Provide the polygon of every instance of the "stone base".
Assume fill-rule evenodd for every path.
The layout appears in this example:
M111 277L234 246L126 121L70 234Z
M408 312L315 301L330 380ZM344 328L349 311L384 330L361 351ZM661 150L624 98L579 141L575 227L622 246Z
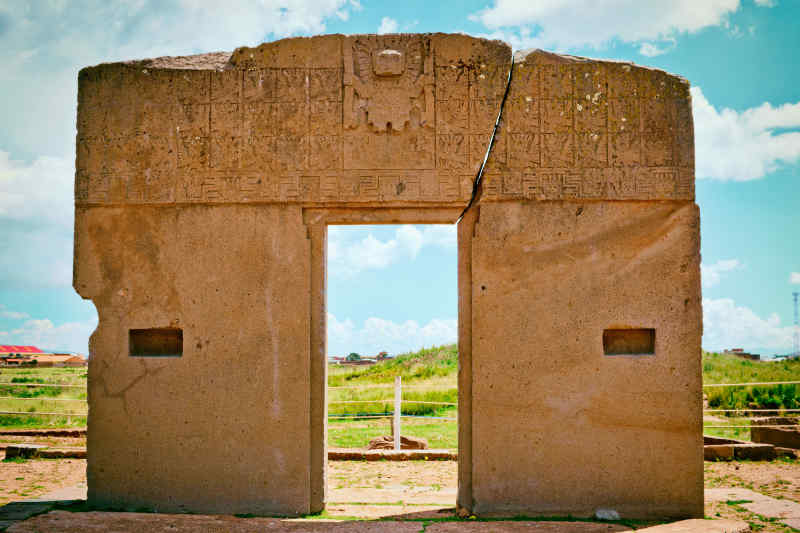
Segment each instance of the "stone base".
M704 445L704 460L708 461L721 460L772 460L776 458L776 451L774 446L767 444L747 443L728 444Z
M6 459L19 458L32 458L39 457L42 450L47 446L31 444L16 444L10 445L6 448Z

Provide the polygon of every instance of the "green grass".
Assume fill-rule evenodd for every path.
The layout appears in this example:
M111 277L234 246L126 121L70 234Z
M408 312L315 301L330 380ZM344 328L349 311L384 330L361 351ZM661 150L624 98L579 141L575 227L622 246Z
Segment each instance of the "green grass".
M750 440L750 430L749 428L750 422L748 418L731 417L725 417L724 422L703 422L704 429L703 434L711 436L742 440ZM720 426L718 425L748 426L748 427L716 428L710 428L707 426Z
M765 385L746 387L713 387L704 389L709 409L742 409L738 412L712 412L708 414L725 420L721 422L704 422L704 427L716 425L740 425L749 426L750 420L745 416L776 416L780 412L748 413L747 409L800 409L800 386L792 385ZM753 361L726 354L703 352L703 384L790 381L800 380L800 360L764 361ZM703 430L706 435L745 440L751 439L749 427L741 428L708 428Z
M403 400L402 415L437 416L456 418L457 406L408 402L410 401L458 403L457 380L458 356L455 344L424 349L369 366L329 365L329 415L387 414L393 413L394 380L396 376L401 376L403 384ZM329 446L365 448L372 438L391 434L391 419L368 419L356 418L347 420L329 419ZM455 420L415 419L403 418L402 423L402 435L426 438L431 448L457 449L457 424ZM360 403L336 403L342 401Z
M391 434L391 418L349 421L331 420L328 426L328 442L330 447L351 448L365 448L372 438ZM456 421L402 419L402 435L425 438L428 442L430 448L458 449L458 433ZM449 416L455 417L455 408L449 413L444 413Z
M0 368L0 411L24 412L29 414L0 415L0 427L13 428L64 427L78 427L86 425L86 417L77 415L86 412L86 390L87 372L86 368L29 368ZM60 387L26 387L26 383L57 385L83 386L82 388ZM52 413L66 413L62 416L37 415L37 413Z
M393 359L370 366L350 366L330 365L328 378L329 390L329 415L386 414L393 412L393 384L396 376L401 376L403 384L403 399L413 401L457 403L457 373L458 363L457 346L453 345L428 348L415 352L401 355ZM450 416L443 414L452 410L452 406L447 406L419 403L404 403L402 412L407 415ZM365 403L336 403L341 401ZM358 387L354 388L341 388L337 387Z
M777 361L751 361L727 354L711 353L703 352L703 384L758 382L793 381L800 380L800 359ZM717 387L703 389L708 399L709 409L800 409L800 385L772 385L770 386L734 387Z
M332 387L341 386L377 384L391 384L396 376L401 376L404 382L412 383L427 380L438 377L454 377L458 368L458 356L456 344L452 344L438 347L424 348L419 351L400 355L392 359L369 366L347 366L331 365L329 368L328 385Z
M393 383L396 376L403 378L403 400L458 403L457 380L458 358L457 345L427 348L370 366L329 365L329 415L390 414L393 409ZM0 372L0 382L14 383L0 386L0 397L12 397L16 399L0 399L0 411L22 411L30 414L16 415L0 415L0 427L17 428L86 426L86 418L82 416L37 416L36 412L58 412L73 413L86 412L85 402L55 401L65 399L86 399L86 388L24 387L23 383L35 383L85 386L87 374L86 368L2 368ZM773 362L750 361L726 354L703 353L703 383L725 383L791 381L800 379L800 360ZM800 409L800 387L792 385L704 388L711 409ZM371 438L390 434L391 419L355 419L329 421L329 445L337 447L365 447ZM457 425L456 421L404 419L402 434L426 438L431 447L457 449ZM456 417L457 407L444 405L403 403L403 415ZM706 429L706 434L746 440L749 436L749 428ZM726 420L722 422L707 422L703 425L748 425L748 419L741 417L746 413L734 413L729 417L722 413L711 413ZM335 403L339 401L358 401L364 403Z
M52 383L66 385L85 385L87 376L87 368L51 367L43 368L27 367L22 368L4 368L0 369L0 382L33 383Z

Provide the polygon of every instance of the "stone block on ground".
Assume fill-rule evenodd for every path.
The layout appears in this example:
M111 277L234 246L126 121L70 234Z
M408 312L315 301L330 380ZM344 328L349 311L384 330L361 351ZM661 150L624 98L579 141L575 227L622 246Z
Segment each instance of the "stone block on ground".
M428 444L427 439L415 437L401 436L401 449L428 449ZM389 449L394 449L394 438L391 436L382 436L372 439L369 443L368 450Z
M775 446L775 451L777 456L779 457L796 458L800 457L800 450L797 450L790 448Z
M751 425L750 431L752 441L754 442L770 444L784 448L800 449L800 425L793 428L784 428L762 427L758 425Z
M6 447L6 459L17 458L34 458L39 456L42 449L43 449L47 446L31 444L13 444Z
M72 458L85 459L87 456L86 447L63 447L61 448L48 448L40 451L39 456L43 458L54 459Z
M733 445L734 458L740 460L744 459L751 460L772 460L776 458L775 447L769 444L753 443L751 444L741 444Z
M796 417L791 417L773 416L771 417L758 417L751 419L751 425L761 426L770 425L794 425L800 427L800 420Z
M773 460L778 455L775 448L772 444L756 443L737 443L735 444L710 444L704 445L704 460L708 461L723 460L727 461L734 460Z
M704 445L704 460L709 461L722 460L729 461L734 459L734 445L730 444L716 444L712 445Z
M749 441L740 440L720 437L714 436L704 435L703 438L704 445L709 445L732 444L748 444Z

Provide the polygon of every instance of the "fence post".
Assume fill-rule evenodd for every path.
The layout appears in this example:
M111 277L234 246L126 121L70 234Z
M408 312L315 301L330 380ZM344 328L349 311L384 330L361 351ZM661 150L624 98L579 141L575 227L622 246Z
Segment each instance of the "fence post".
M395 379L395 386L393 422L394 450L400 451L401 447L401 439L400 418L402 407L401 376L397 376Z

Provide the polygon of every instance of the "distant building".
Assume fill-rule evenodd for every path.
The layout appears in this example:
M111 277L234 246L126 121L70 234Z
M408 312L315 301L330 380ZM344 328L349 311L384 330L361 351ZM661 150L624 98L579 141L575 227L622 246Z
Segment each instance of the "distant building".
M329 363L333 364L357 366L372 365L382 361L388 360L394 357L390 355L385 350L373 357L361 356L356 360L348 360L347 357L342 357L330 355L328 358Z
M67 353L55 353L51 354L36 354L31 357L37 361L36 367L79 367L86 366L88 362L83 358L79 356Z
M0 366L8 366L12 367L33 365L37 364L31 355L35 354L40 354L44 353L37 347L28 345L0 345Z
M27 365L41 367L80 367L87 366L88 362L84 357L70 353L46 353L34 346L28 345L0 345L0 366L23 366Z
M0 366L19 366L32 365L36 364L34 360L31 356L27 355L17 354L4 354L0 356Z
M741 348L735 348L728 350L726 349L724 352L725 354L734 355L738 357L746 359L760 361L760 355L746 352Z

